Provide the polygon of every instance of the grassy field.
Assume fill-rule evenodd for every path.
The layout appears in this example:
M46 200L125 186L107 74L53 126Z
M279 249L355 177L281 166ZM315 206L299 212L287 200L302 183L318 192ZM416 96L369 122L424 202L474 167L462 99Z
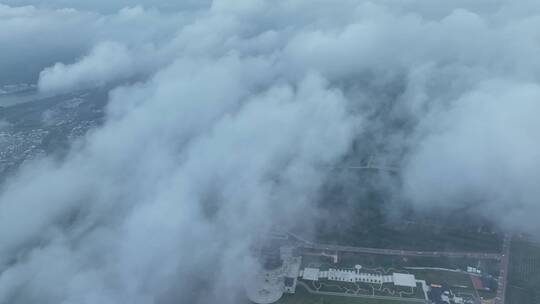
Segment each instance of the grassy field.
M467 217L467 210L456 210L442 214L436 210L420 213L406 208L404 204L396 204L393 197L389 196L387 189L380 189L377 182L378 176L367 174L363 176L347 176L341 180L338 174L326 188L319 205L320 213L329 215L322 216L320 221L316 223L316 241L322 243L330 243L344 245L383 248L430 251L459 251L500 252L502 248L502 235L495 233L490 224L473 217ZM362 189L358 189L358 185L362 185Z
M373 296L371 295L382 296L412 298L424 299L424 294L420 284L414 289L407 287L398 287L390 283L382 284L372 284L360 282L341 282L324 280L320 280L316 282L311 281L301 280L301 281L313 290L324 292L334 292Z
M514 240L511 245L509 272L508 282L506 296L506 303L532 304L540 304L540 244L519 240Z
M429 284L433 283L436 284L446 284L451 287L458 286L466 286L466 288L473 290L472 282L469 275L464 273L444 271L432 270L412 270L411 273L415 275L417 279L424 280Z
M459 258L449 258L441 257L437 258L425 257L410 257L390 256L369 254L347 253L340 254L338 267L353 267L356 263L368 268L375 268L394 269L402 272L407 267L431 267L466 270L468 266L472 266L479 267L486 273L492 274L494 276L498 276L500 268L500 262L495 260L483 260Z
M331 243L343 245L366 247L399 249L410 250L435 251L461 251L492 252L497 253L501 251L502 239L500 235L488 233L480 233L475 231L457 228L434 227L430 225L425 225L417 223L404 226L393 226L384 224L384 219L368 220L365 219L366 215L359 215L358 220L351 223L350 226L336 227L319 226L317 241L324 243ZM368 216L374 212L366 212ZM366 225L367 221L371 225Z
M321 267L322 269L335 268L352 268L357 264L363 265L365 271L382 274L388 274L394 272L414 273L417 279L425 280L429 283L442 284L447 284L457 291L475 294L472 282L469 275L465 273L430 269L425 270L421 269L405 269L405 267L438 267L452 269L466 269L466 265L478 265L478 260L462 259L432 258L407 258L391 256L349 253L340 255L339 263L335 264L328 257L308 256L303 261L304 267L309 266ZM500 265L498 261L481 261L482 269L492 271L485 271L491 273L496 277L498 274ZM493 292L486 292L485 297L491 298L496 294Z
M281 304L399 304L403 302L398 299L394 300L371 299L367 298L359 298L347 297L335 296L317 295L309 293L306 289L301 286L298 286L294 295L284 295L281 300L276 303Z

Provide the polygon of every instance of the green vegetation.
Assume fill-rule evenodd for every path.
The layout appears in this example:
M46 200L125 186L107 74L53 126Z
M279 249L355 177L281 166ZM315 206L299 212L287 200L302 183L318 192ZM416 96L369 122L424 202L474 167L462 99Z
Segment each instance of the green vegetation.
M342 266L335 265L330 257L326 257L317 255L303 255L302 258L301 268L312 267L318 268L321 270L327 270L330 268L335 268L340 267Z
M395 297L424 299L424 294L420 284L417 288L401 287L395 286L390 283L382 284L372 284L360 282L344 282L323 280L315 281L309 281L301 280L302 283L310 287L312 290L320 292L333 292L358 295Z
M473 285L469 275L459 272L444 271L434 270L412 270L411 273L415 275L417 279L424 280L429 284L433 283L436 284L446 284L451 287L465 287L472 290L473 289Z
M358 216L358 220L353 222L350 227L331 228L322 226L319 231L318 240L320 242L354 246L411 250L434 251L462 251L485 252L500 252L502 241L501 236L493 233L481 233L465 229L437 227L430 224L420 223L411 223L403 226L385 225L384 220L375 216L375 220L365 219L366 215L372 214L378 211L372 211Z
M500 268L500 262L496 260L483 260L460 258L452 258L440 257L436 258L430 257L406 257L368 254L348 253L344 253L340 255L338 267L351 267L356 264L360 264L364 267L371 268L377 268L394 269L403 271L407 267L431 267L451 269L453 270L457 269L466 270L468 265L478 267L486 273L492 274L494 276L498 276Z
M451 269L466 269L467 266L479 266L488 273L498 277L500 262L495 260L454 259L444 258L408 257L390 256L369 254L347 253L342 253L337 264L333 263L332 259L326 257L316 256L305 256L304 262L304 267L308 266L319 267L322 269L335 268L352 268L357 264L363 265L363 271L382 274L388 274L394 272L401 272L415 274L417 279L425 280L427 283L446 284L450 286L454 291L463 294L475 295L479 293L485 298L492 298L496 295L494 291L475 291L469 274L461 272L432 269L408 269L405 267L435 267ZM377 290L374 291L371 287L357 286L346 286L353 283L340 282L335 284L343 284L343 288L333 287L330 291L326 286L318 290L324 291L347 292L342 288L353 290L367 290L367 292L359 292L364 294L391 295L388 293L381 293ZM413 297L421 297L424 295L419 287ZM315 285L312 289L318 289Z
M343 177L338 173L326 187L319 205L321 212L325 212L332 216L324 217L317 225L317 242L324 243L366 247L429 251L449 251L500 252L502 248L502 236L494 232L490 225L476 218L469 216L467 210L458 210L441 214L440 211L427 210L422 214L409 210L403 210L404 206L392 202L396 199L389 196L388 189L381 189L377 182L380 177L376 173L364 172L359 176L347 175ZM358 185L363 185L364 189L358 189ZM399 215L394 217L390 215Z
M540 244L530 242L523 240L514 240L511 245L510 256L510 261L506 294L506 303L532 304L540 304Z
M301 286L297 286L296 293L293 295L284 295L281 300L276 303L281 304L397 304L404 303L399 299L394 300L384 299L358 298L353 297L341 296L318 295L309 293L305 288Z

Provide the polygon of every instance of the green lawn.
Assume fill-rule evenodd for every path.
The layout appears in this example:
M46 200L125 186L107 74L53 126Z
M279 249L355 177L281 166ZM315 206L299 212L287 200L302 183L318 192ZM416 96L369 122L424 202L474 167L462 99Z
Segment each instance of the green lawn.
M348 174L341 175L337 172L336 178L329 181L324 190L319 205L321 212L330 216L321 217L320 222L315 223L317 228L315 241L322 243L381 248L430 251L457 251L500 252L502 248L502 235L495 233L495 229L483 228L489 225L473 217L468 217L466 210L457 210L453 212L448 212L442 217L435 212L419 214L407 208L395 210L399 206L389 203L395 200L386 189L379 186L376 180L381 177L376 173L364 172L357 176ZM388 217L392 210L401 215L399 218ZM358 185L362 185L362 189L358 189Z
M529 304L540 304L540 244L519 240L514 240L511 245L509 272L506 295L506 302L510 303Z
M478 265L479 260L475 259L435 257L410 257L390 256L369 254L341 253L339 261L339 265L349 265L346 267L353 267L356 263L369 268L377 268L381 267L386 269L390 268L397 269L402 269L405 267L435 267L451 269L459 269L466 270L467 266ZM495 260L481 260L480 265L481 269L486 272L498 277L500 266L500 262Z
M398 304L403 303L398 299L394 300L390 300L370 299L335 296L331 296L310 294L306 289L301 286L298 286L294 295L284 295L282 299L276 303L281 304Z
M433 283L436 284L448 284L451 288L454 286L466 286L467 288L472 290L473 286L469 275L464 273L444 271L434 270L411 270L410 272L415 275L417 279L424 280L429 284Z

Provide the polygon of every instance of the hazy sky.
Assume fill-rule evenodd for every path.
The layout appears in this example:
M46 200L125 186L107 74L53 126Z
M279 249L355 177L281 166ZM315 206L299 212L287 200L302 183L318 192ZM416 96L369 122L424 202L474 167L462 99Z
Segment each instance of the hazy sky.
M303 0L281 1L262 0L170 1L3 1L0 10L0 83L36 82L42 92L53 93L120 83L110 94L106 124L93 132L63 160L41 159L28 163L0 189L0 303L178 303L235 303L242 290L242 278L256 268L247 248L265 230L272 226L287 228L301 223L307 231L328 167L349 156L354 142L361 151L376 151L378 158L401 168L400 200L420 210L433 208L452 209L467 206L478 216L495 217L502 227L532 232L540 231L537 219L540 175L540 124L535 114L540 112L540 1L413 1Z

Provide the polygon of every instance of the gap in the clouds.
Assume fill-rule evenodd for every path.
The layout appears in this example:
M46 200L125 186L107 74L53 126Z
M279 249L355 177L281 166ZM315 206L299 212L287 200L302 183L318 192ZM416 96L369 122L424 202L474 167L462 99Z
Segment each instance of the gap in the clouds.
M399 174L380 172L375 169L358 170L352 169L338 169L331 173L322 193L319 205L320 209L315 238L322 243L326 243L364 247L410 250L445 251L500 252L502 243L502 235L495 222L479 215L478 211L468 210L464 207L452 211L440 208L417 210L408 205L407 201L399 197Z
M3 149L2 162L0 166L0 181L4 181L7 177L15 172L22 165L29 162L33 159L38 159L46 156L59 160L64 159L74 142L84 137L87 132L103 124L109 88L99 88L79 91L46 97L42 97L36 94L37 98L30 98L24 102L3 108L0 112L0 120L7 122L8 126L0 131L3 139L2 144Z

